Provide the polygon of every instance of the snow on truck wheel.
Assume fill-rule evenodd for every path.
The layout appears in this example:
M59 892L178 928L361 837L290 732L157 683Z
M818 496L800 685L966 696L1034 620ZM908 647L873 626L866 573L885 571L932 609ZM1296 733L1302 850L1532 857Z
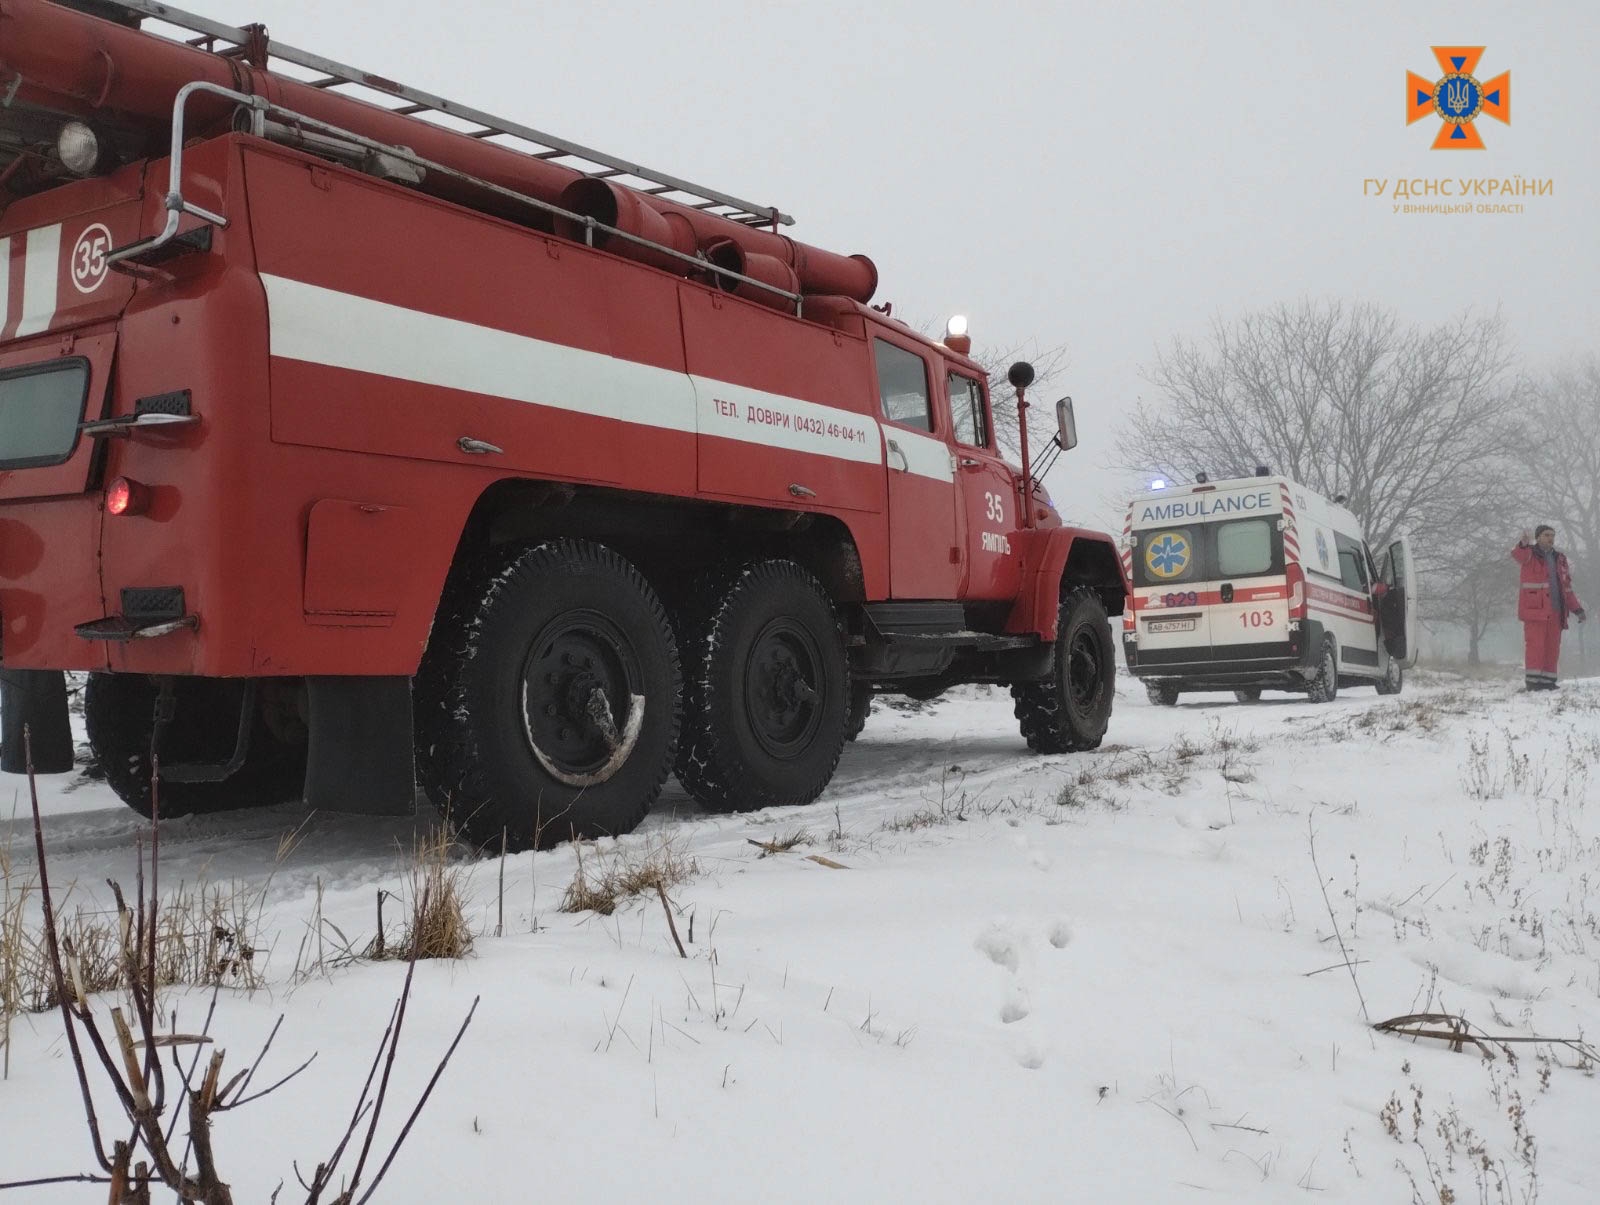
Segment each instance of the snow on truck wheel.
M1044 682L1019 684L1012 687L1016 716L1029 747L1036 752L1054 754L1098 748L1110 721L1114 692L1115 659L1107 612L1100 598L1090 589L1080 587L1064 595L1061 601L1058 634L1053 650L1051 674Z
M450 612L439 617L417 679L419 777L432 800L470 840L483 847L498 848L503 831L510 848L546 847L569 839L628 833L647 815L672 765L679 724L680 673L672 630L660 600L633 564L603 545L584 540L561 539L513 552L482 565L462 582Z
M684 733L676 763L679 781L704 807L725 812L810 803L827 787L841 756L851 715L850 678L837 612L820 583L796 562L775 559L758 561L713 575L698 589L694 613L686 617Z

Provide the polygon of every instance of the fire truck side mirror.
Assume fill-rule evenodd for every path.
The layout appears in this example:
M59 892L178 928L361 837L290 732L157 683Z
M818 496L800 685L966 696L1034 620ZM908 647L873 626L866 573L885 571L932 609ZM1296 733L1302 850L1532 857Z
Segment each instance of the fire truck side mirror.
M1058 426L1058 441L1063 451L1071 450L1078 442L1072 398L1068 396L1059 399L1056 405L1056 411Z

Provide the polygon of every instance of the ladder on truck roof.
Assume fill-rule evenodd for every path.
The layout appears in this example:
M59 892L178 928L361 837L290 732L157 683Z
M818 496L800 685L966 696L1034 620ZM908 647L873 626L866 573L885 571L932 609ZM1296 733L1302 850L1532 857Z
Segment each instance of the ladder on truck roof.
M322 89L357 88L405 102L389 110L481 140L501 140L495 143L539 159L560 162L594 178L608 179L624 186L745 225L775 227L794 224L794 218L774 207L762 206L581 145L267 38L259 26L239 29L153 0L98 0L94 6L152 20L195 34L184 43L231 58L262 59L254 64L271 70L273 58L319 74L317 78L297 81ZM463 128L437 119L447 117L477 128Z

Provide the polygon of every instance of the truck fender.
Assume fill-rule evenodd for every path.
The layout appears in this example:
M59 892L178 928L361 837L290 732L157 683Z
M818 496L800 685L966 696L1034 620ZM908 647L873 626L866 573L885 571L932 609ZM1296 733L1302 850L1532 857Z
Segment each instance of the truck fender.
M1060 600L1064 589L1084 584L1098 591L1110 615L1120 615L1126 607L1131 587L1112 538L1105 533L1074 527L1058 527L1014 532L1010 540L1022 557L1021 586L1005 627L1006 634L1034 634L1047 641L1055 640Z

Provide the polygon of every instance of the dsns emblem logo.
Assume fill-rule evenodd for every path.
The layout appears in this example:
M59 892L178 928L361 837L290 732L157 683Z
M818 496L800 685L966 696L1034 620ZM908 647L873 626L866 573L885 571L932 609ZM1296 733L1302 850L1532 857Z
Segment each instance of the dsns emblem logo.
M1443 77L1433 82L1413 72L1407 72L1407 125L1431 116L1437 116L1442 122L1431 149L1484 149L1484 144L1475 124L1477 117L1487 115L1510 125L1510 72L1506 71L1485 82L1480 82L1475 73L1485 47L1432 47Z

